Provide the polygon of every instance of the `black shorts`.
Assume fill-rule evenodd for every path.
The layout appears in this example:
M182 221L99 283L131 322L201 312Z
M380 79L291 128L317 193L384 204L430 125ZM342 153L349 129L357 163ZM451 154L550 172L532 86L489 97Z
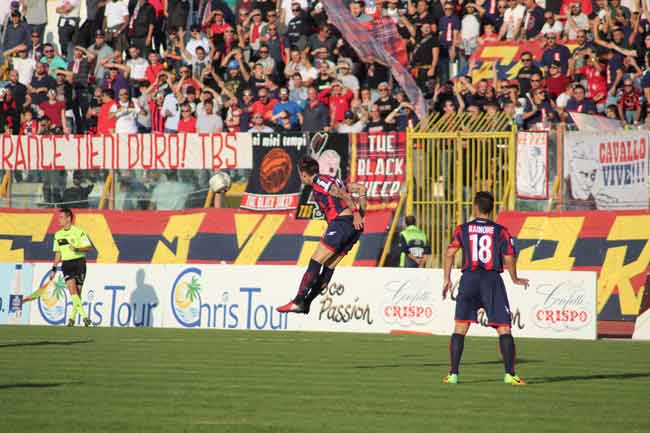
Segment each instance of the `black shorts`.
M70 260L62 262L62 271L66 282L71 279L74 279L78 288L82 287L84 283L86 275L86 261L83 257L78 259Z
M499 273L491 271L466 271L461 276L458 295L456 301L455 320L458 322L477 322L477 310L482 307L486 312L488 319L488 325L493 327L504 326L510 326L511 322L511 314L505 286Z
M326 231L321 239L321 243L336 254L340 256L345 255L352 249L354 245L360 238L363 230L356 230L353 223L353 216L340 216L330 221Z

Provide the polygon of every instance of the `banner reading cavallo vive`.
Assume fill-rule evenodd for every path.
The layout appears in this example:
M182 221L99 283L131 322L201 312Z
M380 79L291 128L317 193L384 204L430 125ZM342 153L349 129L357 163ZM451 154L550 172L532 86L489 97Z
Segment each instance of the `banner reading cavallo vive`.
M614 135L577 132L567 132L565 136L564 153L565 192L567 200L567 207L572 210L604 210L647 209L650 198L650 185L648 181L649 159L648 142L648 131L621 131Z
M406 146L405 141L406 136L404 132L391 132L387 133L361 133L355 135L357 141L353 143L354 148L352 153L350 181L364 184L367 189L368 210L385 209L392 209L396 208L400 198L400 194L405 177Z
M21 136L1 135L0 140L0 170L87 170L110 169L203 169L217 170L222 168L239 169L247 169L252 167L251 135L246 133L184 134L154 134L71 135L49 136Z
M278 134L270 133L268 134L252 134L253 164L253 169L241 202L241 208L260 211L294 210L297 206L301 188L301 183L296 166L300 157L307 153L308 136L301 133Z
M319 173L341 178L344 181L348 179L349 169L349 136L346 134L330 134L326 132L318 132L310 134L309 147L310 155L319 161ZM301 194L296 212L296 219L322 219L323 216L314 200L312 196L312 190L310 186L304 186Z

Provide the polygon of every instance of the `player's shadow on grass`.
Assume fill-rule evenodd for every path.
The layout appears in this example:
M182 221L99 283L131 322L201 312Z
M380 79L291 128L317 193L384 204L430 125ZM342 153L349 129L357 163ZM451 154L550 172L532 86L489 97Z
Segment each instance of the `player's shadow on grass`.
M646 372L644 373L630 373L608 374L598 374L586 375L556 376L532 378L527 380L529 384L537 384L550 383L574 381L587 381L596 380L613 379L620 380L642 378L650 377L650 372Z
M450 363L446 362L447 363L423 363L415 364L417 363L399 364L371 365L354 366L355 369L371 369L394 368L416 368L420 367L424 368L435 367L448 367ZM504 361L498 360L491 360L489 361L477 361L463 362L462 365L502 365ZM541 363L543 361L526 359L517 359L517 364Z
M0 349L6 348L17 347L38 346L59 345L64 346L68 346L80 344L90 343L94 341L92 339L88 340L58 340L49 341L51 340L35 341L16 342L10 343L0 343Z
M50 383L26 383L4 384L0 384L0 390L7 389L15 389L19 388L23 389L36 388L34 389L43 388L51 388L58 387L66 385L74 385L81 384L81 382L54 382Z

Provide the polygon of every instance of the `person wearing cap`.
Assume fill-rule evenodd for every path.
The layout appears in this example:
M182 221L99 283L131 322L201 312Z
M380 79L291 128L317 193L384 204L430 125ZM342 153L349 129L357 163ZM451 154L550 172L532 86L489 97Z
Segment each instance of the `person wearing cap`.
M549 73L545 80L546 88L548 91L550 97L554 100L558 97L557 96L564 92L568 86L570 82L569 77L561 72L561 64L558 62L553 62L549 67Z
M18 10L12 10L10 14L10 20L7 24L4 32L4 36L1 45L4 50L9 50L20 45L28 46L30 43L30 37L31 33L29 25L24 21L22 20L22 16Z
M104 30L98 29L95 33L95 42L87 48L88 59L94 66L94 76L97 83L103 79L107 72L105 65L108 62L114 57L114 50L106 42L106 36Z
M394 130L400 132L405 131L409 128L414 128L419 121L412 104L408 102L401 102L399 107L392 111L385 119L385 123L392 126Z
M336 124L336 133L358 133L363 132L366 125L366 121L368 113L363 108L361 111L361 117L358 119L352 111L346 111L344 115L344 122Z
M337 63L337 79L342 83L344 87L349 89L353 91L354 93L358 93L359 87L360 87L358 78L352 73L351 60L341 57L340 57Z
M276 121L282 127L282 117L285 114L289 114L291 125L296 128L301 122L299 122L299 116L301 116L301 107L296 102L289 100L289 92L287 88L284 87L279 90L279 102L273 107L272 114L272 120Z
M349 89L343 88L342 83L338 80L334 80L331 87L320 92L319 97L321 100L326 101L330 111L330 117L331 123L330 128L332 128L338 123L343 122L345 112L349 111L351 102L354 98L355 94Z

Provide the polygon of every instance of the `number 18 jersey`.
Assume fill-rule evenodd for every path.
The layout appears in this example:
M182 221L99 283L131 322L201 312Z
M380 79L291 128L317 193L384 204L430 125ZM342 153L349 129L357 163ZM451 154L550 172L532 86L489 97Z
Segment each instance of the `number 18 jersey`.
M514 240L510 235L506 228L490 220L479 218L473 220L458 226L455 230L450 244L450 248L458 248L462 249L462 271L475 271L479 270L503 272L504 256L515 256Z

